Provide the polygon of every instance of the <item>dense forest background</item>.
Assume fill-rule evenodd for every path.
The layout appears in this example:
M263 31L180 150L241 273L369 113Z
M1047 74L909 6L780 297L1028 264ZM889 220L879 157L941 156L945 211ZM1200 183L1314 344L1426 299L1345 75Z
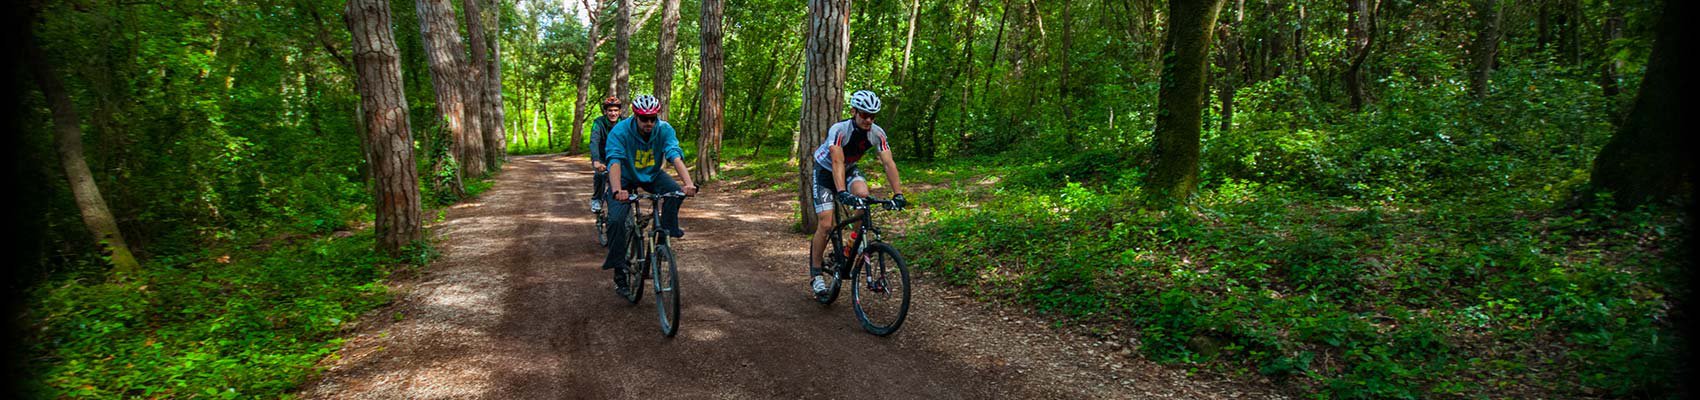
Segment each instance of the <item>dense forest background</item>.
M1688 282L1692 162L1675 124L1679 3L1650 0L1224 0L1202 1L840 0L848 30L840 91L876 90L886 103L879 119L922 208L899 243L927 274L1124 342L1152 360L1272 380L1317 397L1674 397L1689 366L1677 357L1688 341L1676 331ZM582 152L596 99L623 93L670 93L667 112L704 181L728 178L764 190L797 191L797 147L813 148L807 73L818 67L808 38L821 16L795 1L600 0L390 1L387 5L405 119L396 121L410 148L404 175L378 161L371 105L362 103L361 51L346 10L383 3L366 0L40 0L13 4L8 28L18 64L5 80L14 93L7 164L19 192L10 225L22 233L11 252L22 353L12 368L38 396L269 396L287 392L340 344L339 327L387 299L384 278L420 269L434 252L417 230L449 204L478 195L508 154ZM128 258L93 229L65 157L66 121ZM414 219L385 220L389 181L417 189ZM432 69L443 53L472 66L465 78ZM453 35L428 36L429 11L447 12ZM446 95L487 110L447 119ZM487 81L483 98L444 85ZM53 76L69 108L56 104L41 71ZM1188 68L1200 82L1165 81ZM394 221L416 230L397 243Z

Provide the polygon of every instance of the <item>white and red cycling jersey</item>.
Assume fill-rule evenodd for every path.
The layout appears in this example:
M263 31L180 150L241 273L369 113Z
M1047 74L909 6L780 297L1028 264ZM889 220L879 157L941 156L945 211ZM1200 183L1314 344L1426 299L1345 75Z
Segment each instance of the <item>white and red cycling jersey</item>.
M843 149L844 165L853 165L871 149L876 149L881 152L889 150L889 145L885 131L877 123L871 125L871 129L863 130L858 128L851 119L846 119L832 125L829 129L826 139L814 152L814 158L818 168L832 170L832 161L830 157L830 146L839 145Z

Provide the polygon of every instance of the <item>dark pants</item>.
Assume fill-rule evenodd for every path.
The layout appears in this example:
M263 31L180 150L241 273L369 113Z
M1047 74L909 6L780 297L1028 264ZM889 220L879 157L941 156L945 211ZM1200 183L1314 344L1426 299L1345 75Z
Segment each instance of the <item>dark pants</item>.
M593 198L603 200L607 199L607 191L609 176L608 170L595 172L594 177L594 181Z
M632 204L615 200L611 194L606 197L612 201L607 205L609 226L609 250L602 269L625 269L628 243L626 219L631 217ZM641 183L627 176L622 176L622 187L629 191L641 188L650 193L667 193L681 190L679 185L665 173L656 174L655 180L648 183ZM683 200L676 198L667 198L662 201L661 230L669 231L678 227L678 212Z

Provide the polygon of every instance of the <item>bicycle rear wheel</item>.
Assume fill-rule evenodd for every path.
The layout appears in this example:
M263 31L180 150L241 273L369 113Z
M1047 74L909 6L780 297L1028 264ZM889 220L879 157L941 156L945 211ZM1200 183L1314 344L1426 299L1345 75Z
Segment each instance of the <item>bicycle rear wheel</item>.
M839 295L844 281L838 278L839 275L849 274L849 269L847 266L848 262L843 261L843 257L836 255L838 253L831 253L824 256L822 273L824 276L827 287L827 291L820 293L815 293L815 299L820 303L824 305L829 305L833 303ZM837 274L833 271L845 271Z
M680 305L679 289L675 257L669 246L663 244L657 246L650 263L654 276L653 283L660 327L665 336L672 337L676 334L680 321L679 317Z
M874 243L854 260L856 271L851 282L853 307L865 330L879 336L887 336L897 331L904 321L910 306L910 282L905 261L897 251L886 243Z

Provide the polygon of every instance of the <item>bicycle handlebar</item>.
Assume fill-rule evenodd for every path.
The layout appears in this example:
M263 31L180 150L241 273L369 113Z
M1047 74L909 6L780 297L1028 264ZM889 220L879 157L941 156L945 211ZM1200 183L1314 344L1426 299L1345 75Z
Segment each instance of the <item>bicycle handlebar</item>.
M688 197L683 191L673 191L673 192L654 194L642 194L634 192L629 195L627 202L635 202L640 200L672 198L680 198L680 199Z
M858 209L868 209L871 204L880 204L885 210L897 210L901 209L894 200L880 198L869 196L870 197L861 198L861 204L852 205L853 208Z

